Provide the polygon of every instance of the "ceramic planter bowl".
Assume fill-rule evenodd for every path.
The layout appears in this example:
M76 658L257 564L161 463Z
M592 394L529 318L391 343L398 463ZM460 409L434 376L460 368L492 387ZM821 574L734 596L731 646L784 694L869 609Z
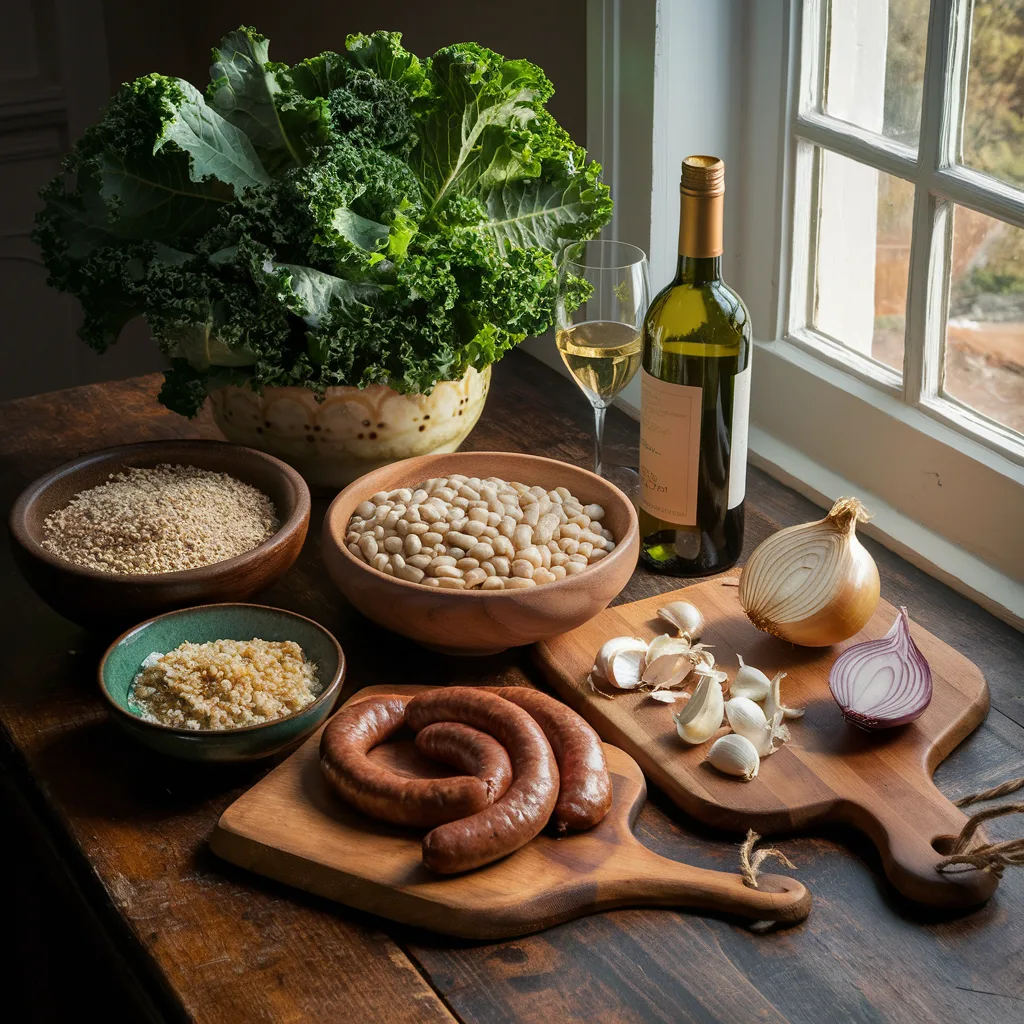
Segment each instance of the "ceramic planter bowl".
M575 628L601 612L626 584L636 566L639 549L637 513L629 499L614 485L590 472L556 460L518 454L477 452L426 456L378 469L347 487L333 502L324 520L322 552L329 575L347 599L370 619L427 647L453 653L483 655L547 639ZM553 583L532 588L503 591L465 591L431 588L383 574L352 554L344 543L346 528L356 506L376 492L414 486L423 480L456 473L480 477L494 476L550 489L565 485L582 503L599 503L607 512L602 523L615 535L617 546L610 554L582 572Z
M315 490L333 493L368 472L395 461L421 455L456 451L481 416L490 384L490 366L480 373L471 368L460 381L439 383L429 395L402 395L385 386L328 388L321 403L310 389L299 387L266 388L260 395L247 388L226 387L212 393L210 398L214 421L229 440L271 453L295 467Z
M9 519L15 559L24 577L43 600L65 617L88 627L121 629L147 615L205 602L242 600L270 586L291 567L301 550L309 524L310 496L304 480L292 467L264 453L222 442L191 440L173 440L140 443L105 449L66 463L35 481L17 499ZM164 463L188 465L228 474L263 491L272 500L282 525L274 535L258 547L239 556L196 569L157 574L121 575L80 567L42 548L43 525L49 514L67 505L78 492L104 482L110 474L131 467L153 467Z
M314 621L290 611L253 604L229 603L187 608L157 616L128 630L108 648L98 668L100 689L116 722L136 740L163 754L195 761L220 762L248 761L276 754L291 748L315 731L328 717L343 687L346 665L343 653L335 637ZM308 659L317 665L319 679L325 686L315 701L300 711L264 724L231 729L193 730L170 727L142 719L134 713L128 697L131 684L145 658L152 652L166 653L186 641L201 643L221 639L249 640L255 637L270 641L292 640L299 644Z

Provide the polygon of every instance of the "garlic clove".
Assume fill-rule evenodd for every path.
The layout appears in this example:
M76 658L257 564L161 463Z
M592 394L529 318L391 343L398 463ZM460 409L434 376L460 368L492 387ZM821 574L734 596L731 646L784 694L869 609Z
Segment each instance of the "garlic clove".
M681 655L689 655L693 650L693 646L687 637L674 636L670 634L659 634L649 642L647 656L647 664L650 665L664 655L674 654Z
M774 751L773 741L774 737L773 726L769 722L760 706L747 697L732 697L725 705L725 713L730 726L736 734L748 738L761 757L769 755Z
M726 682L729 679L727 673L715 667L713 657L710 657L710 664L703 660L694 667L693 672L700 677L706 677L712 679L720 685Z
M642 678L642 684L651 685L657 688L672 688L683 683L693 670L693 663L688 657L680 655L664 655L656 660L645 669Z
M681 601L674 601L658 609L657 613L658 617L674 626L680 634L695 639L699 637L705 626L704 616L691 602Z
M720 683L715 679L707 675L702 677L685 707L673 717L679 737L688 743L695 745L702 743L711 738L721 726L724 712L724 699Z
M633 689L639 684L647 649L647 643L639 638L623 636L610 639L603 644L596 657L592 675L594 681L619 688ZM636 681L630 686L622 687L616 678L613 663L623 654L629 656L618 665L619 678L628 680L632 674L631 667L635 665Z
M745 737L736 733L731 733L719 738L710 748L707 759L712 766L723 773L741 778L745 781L750 781L757 776L760 764L760 757L753 743Z
M764 672L752 666L745 664L743 656L737 655L740 667L730 686L730 694L734 697L740 697L747 698L753 701L760 701L768 697L771 687L771 682Z

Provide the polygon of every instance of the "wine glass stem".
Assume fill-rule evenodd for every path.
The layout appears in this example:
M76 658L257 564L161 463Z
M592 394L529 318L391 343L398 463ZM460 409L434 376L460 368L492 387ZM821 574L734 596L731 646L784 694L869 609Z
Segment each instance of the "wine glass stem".
M594 406L595 423L594 446L594 473L600 476L602 472L603 454L603 435L606 410L606 406Z

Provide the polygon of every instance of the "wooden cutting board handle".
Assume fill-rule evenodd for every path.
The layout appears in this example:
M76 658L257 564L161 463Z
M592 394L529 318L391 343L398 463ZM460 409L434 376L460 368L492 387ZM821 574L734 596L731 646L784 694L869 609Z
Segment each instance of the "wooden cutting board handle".
M642 846L630 835L627 860L600 868L598 901L603 909L615 906L661 906L728 914L754 921L771 921L793 924L806 918L811 908L812 894L801 882L789 877L765 873L758 876L758 888L747 887L740 874L700 868L665 858Z
M917 779L912 789L912 800L895 793L890 801L876 801L871 809L850 803L834 819L849 822L868 834L880 851L885 873L896 889L909 898L932 905L953 909L973 909L990 898L998 884L998 879L989 872L974 870L956 870L942 874L935 869L968 819L929 779Z

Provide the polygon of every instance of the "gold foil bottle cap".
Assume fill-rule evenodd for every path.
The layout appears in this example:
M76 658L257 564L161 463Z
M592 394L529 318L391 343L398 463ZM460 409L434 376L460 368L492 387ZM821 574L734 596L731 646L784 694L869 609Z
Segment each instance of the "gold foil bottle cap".
M724 194L725 164L720 158L706 155L693 155L685 158L682 162L680 189L685 194L695 196L718 196Z

